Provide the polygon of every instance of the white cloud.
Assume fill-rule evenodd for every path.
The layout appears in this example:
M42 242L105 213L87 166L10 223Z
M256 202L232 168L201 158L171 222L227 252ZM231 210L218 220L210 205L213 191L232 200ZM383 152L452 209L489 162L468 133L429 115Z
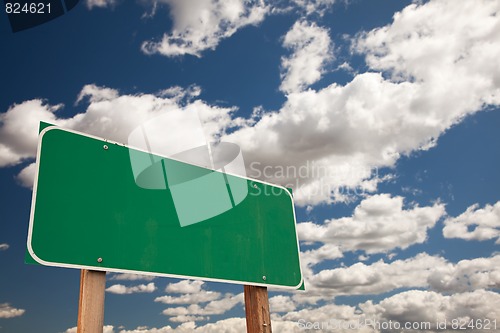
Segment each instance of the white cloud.
M16 153L11 150L12 149L6 146L2 143L0 143L0 166L5 166L10 164L14 161L18 160L19 158Z
M433 291L411 290L402 292L381 300L378 304L370 301L351 306L331 304L305 308L297 310L288 305L283 313L272 312L272 325L273 331L282 332L303 332L307 325L323 325L324 330L334 330L340 333L352 332L354 327L356 332L365 333L380 333L379 327L390 322L403 325L407 322L411 325L427 323L431 324L434 330L436 322L442 323L446 320L448 329L443 332L452 332L451 321L459 319L466 322L472 319L477 320L494 320L500 318L500 309L490 306L500 301L500 294L480 289L474 291L447 295L443 295ZM120 329L119 333L150 333L219 332L236 333L246 331L245 318L229 318L200 326L196 326L199 316L195 315L181 314L177 318L189 320L175 328L168 326L157 328L139 327L133 330ZM282 304L293 303L287 296L270 297L270 303ZM414 332L429 332L429 330L416 330ZM477 330L473 332L487 332L491 330ZM350 324L352 328L344 328Z
M71 118L59 118L55 113L63 105L49 105L44 100L35 99L11 106L6 113L0 114L0 167L13 165L35 158L38 138L39 121L43 121L126 144L130 132L144 122L160 115L168 115L181 122L183 118L191 111L195 110L203 123L207 140L214 142L221 131L232 123L230 114L235 108L223 108L209 105L199 100L192 101L191 98L196 96L196 91L189 87L187 92L177 89L177 96L171 92L167 97L163 91L157 95L149 94L127 95L121 95L114 89L92 85L85 85L78 97L78 102L82 103L87 98L89 103L86 111ZM174 140L165 140L169 132L159 131L154 133L150 132L148 136L150 140L160 140L174 145L180 141L188 143L193 140L188 131L175 131L176 135L185 135ZM24 186L31 186L33 182L34 170L34 165L29 165L18 175L18 179Z
M338 246L331 244L326 244L316 249L308 250L301 252L301 262L313 266L316 264L325 260L330 260L337 259L343 257L342 252Z
M210 291L198 291L200 292L186 294L179 296L173 296L167 295L155 298L155 302L160 302L166 304L195 304L207 302L212 301L219 299L222 295L218 292Z
M488 204L483 208L479 208L478 204L468 207L466 211L457 217L451 217L446 219L444 223L443 234L445 238L459 238L467 240L477 240L479 241L497 238L496 244L500 244L500 200L492 206Z
M182 324L175 328L170 327L172 326L167 326L160 328L138 328L134 330L122 330L118 333L193 333L217 333L221 332L228 333L238 333L245 332L246 328L245 318L228 318L216 322L197 327L194 322L187 322Z
M282 332L303 332L306 325L318 324L331 330L341 333L353 332L352 328L346 329L341 327L348 324L356 325L356 332L367 333L381 332L376 327L391 321L400 323L401 325L428 322L433 325L437 322L447 321L450 332L452 319L461 319L465 321L472 319L487 319L492 320L500 318L500 310L490 305L500 302L499 293L481 290L450 295L444 295L431 291L409 290L384 299L375 305L372 300L355 306L329 304L297 310L290 310L283 314L272 312L272 323L273 331ZM230 318L197 327L194 322L186 323L176 328L169 327L131 330L123 330L119 333L156 333L179 332L238 332L245 331L245 318ZM269 302L277 303L289 303L288 297L281 298L277 302L278 298L272 297Z
M360 308L367 313L375 314L382 320L389 320L396 321L400 323L419 323L426 322L430 323L432 329L436 329L436 322L444 323L446 319L447 324L446 328L450 331L457 331L452 329L452 320L459 320L468 323L473 319L476 323L478 319L484 321L485 319L494 320L500 318L500 308L491 305L500 303L500 294L493 292L482 290L478 290L471 292L449 295L442 295L431 291L411 290L393 296L382 301L376 305L372 305L370 301L366 303ZM483 332L481 329L468 329L468 331L479 332ZM487 332L494 328L493 327L483 331Z
M57 122L55 112L63 107L60 104L51 106L39 99L34 100L26 101L22 103L13 105L4 113L0 114L0 167L14 165L25 159L34 157L36 153L36 146L38 135L38 128L40 120L51 123Z
M239 29L249 25L255 25L261 22L269 11L269 7L261 0L254 1L240 0L223 1L219 0L191 0L187 1L163 0L153 0L153 5L164 2L170 6L170 14L173 20L173 29L169 34L165 33L160 41L149 41L143 43L142 50L148 54L158 53L167 56L179 56L188 54L200 57L202 52L208 49L215 49L221 40L230 37Z
M303 9L307 15L315 14L320 16L324 15L325 11L330 10L333 5L336 1L337 0L293 0L293 1L298 7Z
M173 86L169 88L161 90L159 94L160 96L165 97L174 98L179 102L183 100L184 99L188 101L190 101L194 98L198 97L201 93L201 87L200 87L196 85L190 85L189 87L185 88L183 88L179 86Z
M103 327L103 333L115 333L114 328L114 326L110 325L106 325L104 326ZM74 328L70 328L63 332L66 333L77 333L77 327L72 327Z
M307 308L287 313L283 315L273 315L273 328L281 325L287 328L285 332L302 332L308 327L312 330L322 331L321 327L326 331L333 331L341 333L354 332L372 333L409 331L416 332L434 332L437 322L442 323L447 322L446 329L439 332L456 332L452 328L452 320L461 320L468 323L473 318L476 324L478 320L494 320L500 318L500 309L491 305L500 302L500 294L493 292L481 290L451 295L444 295L431 291L411 290L403 292L382 300L377 305L370 301L353 306L329 304L312 308ZM466 330L476 332L488 332L495 328L490 321L490 330ZM391 322L393 328L400 324L399 329L382 329L389 326Z
M21 316L25 313L25 309L21 309L13 308L10 304L6 303L0 303L0 318L12 318Z
M442 266L436 266L429 275L427 280L431 288L443 292L460 292L481 289L500 288L500 254L490 258L477 258L469 260L463 260L455 264L449 264Z
M292 55L282 58L282 82L279 89L286 93L298 92L303 90L320 79L325 65L333 59L332 43L328 34L328 30L324 28L319 27L314 23L309 23L305 21L297 21L284 37L283 46L293 51Z
M122 273L120 274L116 274L110 275L112 276L107 279L111 280L115 280L132 281L136 281L140 280L145 281L151 281L155 279L155 276L126 273Z
M356 312L356 307L352 306L329 304L312 308L311 307L289 312L283 315L273 315L273 327L286 326L286 332L303 332L308 328L312 331L316 330L320 332L325 331L331 331L343 333L349 331L332 325L338 321L353 322L364 319L364 316ZM374 332L366 327L352 326L356 329L350 329L350 332Z
M246 126L225 137L225 141L237 143L242 147L246 161L254 162L249 171L250 176L294 187L294 192L297 203L303 205L342 200L351 194L358 194L353 189L364 191L363 185L366 180L378 178L372 171L380 167L393 166L400 156L428 146L438 136L472 110L457 107L455 116L441 107L439 98L430 98L428 90L417 83L394 83L383 79L382 75L375 73L358 74L347 86L331 85L319 91L310 90L289 95L287 101L279 112L265 114L254 126ZM434 105L419 105L415 100L428 98ZM446 93L440 98L447 99Z
M440 292L461 292L479 289L500 288L500 272L499 268L500 256L496 256L489 258L478 258L470 260L463 260L455 264L449 262L441 257L431 256L423 252L412 258L387 263L381 260L372 264L357 263L351 266L332 269L325 269L307 277L306 284L311 297L321 297L325 299L330 299L337 295L356 295L379 294L402 288L431 288ZM309 300L305 297L294 297L294 300L302 303Z
M103 333L114 333L114 327L111 325L104 325L103 329Z
M319 288L324 293L330 295L345 295L378 294L401 288L424 287L428 285L427 278L432 270L438 267L446 265L446 261L442 258L432 256L422 253L413 258L402 260L398 260L388 263L381 260L370 265L362 263L357 263L351 266L332 269L328 269L322 270L310 277L307 282L311 285L311 289Z
M104 87L100 87L93 84L89 84L84 86L80 92L76 101L77 104L84 100L87 97L91 103L101 102L106 101L113 100L119 97L118 91L114 89ZM178 93L182 93L182 91L178 91Z
M292 298L288 296L281 295L277 295L270 298L269 297L269 302L270 312L273 313L277 313L294 311L296 309L296 305Z
M205 321L209 319L209 317L200 316L184 315L180 315L172 317L171 317L168 319L172 322L178 322L183 323L201 321Z
M211 301L204 306L203 307L197 304L192 304L186 307L171 307L164 310L163 314L174 318L179 319L179 316L188 316L199 315L203 316L214 315L220 315L230 310L235 306L239 304L243 304L244 300L243 293L236 295L231 294L227 294L222 298L217 300Z
M168 284L165 290L169 294L181 294L177 296L167 295L155 298L155 302L160 302L166 304L186 304L189 306L174 307L170 307L164 310L163 314L169 316L169 320L175 322L201 321L208 320L210 315L219 315L228 311L238 304L243 304L243 293L237 295L229 294L222 295L221 293L202 289L205 282L197 280L183 280L178 282ZM202 305L199 304L206 303Z
M184 280L174 283L169 283L166 288L165 290L167 293L171 293L188 294L198 293L202 291L202 286L203 286L205 282L198 280Z
M170 326L165 326L161 328L136 327L138 328L131 330L126 330L124 329L119 331L119 333L168 333L175 332L175 329ZM179 329L178 332L189 332L185 330L183 331ZM194 325L194 322L189 324Z
M247 125L227 136L224 140L238 143L243 149L246 160L260 163L249 172L251 176L264 178L271 182L293 186L297 203L303 205L344 200L350 196L346 189L362 188L363 182L377 177L371 170L382 167L392 167L402 154L409 154L416 150L431 148L442 134L467 116L483 109L485 105L500 105L500 68L494 64L500 53L500 41L497 37L500 17L494 14L500 5L494 1L460 2L439 0L413 4L394 16L394 23L358 36L354 42L354 50L365 55L370 69L393 74L392 78L386 80L381 73L368 72L356 75L352 81L343 86L332 84L318 91L310 90L289 94L287 101L278 112L264 114L254 126ZM278 174L279 167L288 168L285 175ZM266 166L272 175L264 177L263 170ZM304 175L296 177L300 169L305 169Z
M23 168L19 174L16 177L21 186L25 187L30 188L33 186L33 181L35 177L36 171L36 163L32 163L27 166L27 167Z
M9 247L9 244L5 243L1 243L0 246L0 251L4 251L8 249L9 249L10 245Z
M444 205L437 203L432 206L424 207L415 206L404 210L403 203L403 198L398 196L392 197L388 194L379 194L364 199L355 209L352 217L346 217L337 219L327 220L322 225L309 222L300 223L296 226L300 241L320 242L337 246L343 251L351 251L362 250L369 254L392 251L397 248L405 249L414 244L423 243L427 238L427 233L445 213Z
M91 9L95 7L102 8L112 7L116 5L116 0L86 0L85 3L88 9Z
M317 264L326 260L332 260L337 259L343 257L342 252L338 246L330 244L325 244L316 249L303 251L300 253L300 257L302 272L303 275L306 280L313 275L313 267Z
M154 283L155 282L152 282L146 285L143 284L135 286L128 287L124 285L119 284L113 285L107 288L106 291L111 293L118 294L122 294L143 293L151 293L155 291L157 289Z
M207 324L201 327L197 327L194 332L219 333L217 332L232 333L238 333L245 332L246 328L246 324L245 319L241 318L229 318L227 319L221 320L214 323Z
M447 112L456 113L460 108L449 108L463 103L462 108L476 109L482 103L499 103L498 76L500 69L493 63L500 51L500 44L497 37L500 31L499 20L497 13L500 9L500 2L489 0L481 0L473 2L458 2L451 0L436 0L423 3L415 2L394 15L394 22L389 26L373 30L361 36L356 45L357 50L367 54L366 60L371 68L379 70L390 71L396 79L413 79L430 84L438 90L434 92L439 99L448 106ZM446 91L452 94L446 99L442 99L441 94ZM438 86L444 80L448 80L446 87ZM459 96L458 103L452 99ZM466 90L467 96L460 96ZM422 99L419 103L426 103Z

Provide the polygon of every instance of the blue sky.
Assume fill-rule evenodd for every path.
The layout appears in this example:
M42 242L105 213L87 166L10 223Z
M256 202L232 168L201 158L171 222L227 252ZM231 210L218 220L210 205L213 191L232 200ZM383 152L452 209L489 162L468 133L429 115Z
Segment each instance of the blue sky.
M13 34L5 14L0 21L2 47L0 111L0 266L0 332L75 332L80 275L78 270L26 265L24 261L39 120L48 121L61 126L123 142L132 129L155 114L197 109L212 139L236 143L242 148L249 175L283 185L293 185L306 292L269 292L274 331L279 332L302 332L299 322L322 323L338 320L357 322L369 319L382 323L397 323L496 320L500 326L500 254L499 148L500 102L500 4L494 0L368 1L303 0L267 2L235 0L153 1L82 0L75 8L56 20ZM104 332L126 333L179 332L244 332L242 286L217 283L108 274ZM278 174L285 168L307 171L300 177ZM376 327L363 326L359 332L384 332ZM262 175L265 166L271 173Z

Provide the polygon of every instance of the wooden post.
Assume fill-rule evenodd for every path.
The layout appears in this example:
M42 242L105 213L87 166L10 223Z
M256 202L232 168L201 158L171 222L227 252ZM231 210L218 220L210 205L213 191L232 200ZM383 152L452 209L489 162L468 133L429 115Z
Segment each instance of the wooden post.
M104 302L105 294L106 272L87 270L83 269L81 270L80 293L78 315L77 333L103 333L104 317Z
M254 286L244 285L245 309L246 315L247 333L272 333L267 287Z

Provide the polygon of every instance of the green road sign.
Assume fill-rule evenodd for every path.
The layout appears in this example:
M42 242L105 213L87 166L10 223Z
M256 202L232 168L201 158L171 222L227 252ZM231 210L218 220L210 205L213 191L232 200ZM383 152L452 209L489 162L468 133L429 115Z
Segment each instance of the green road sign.
M184 278L197 278L205 280L297 289L302 283L293 201L289 191L282 187L193 165L162 157L99 138L55 127L47 127L40 134L37 161L37 174L35 180L27 246L30 255L40 264L52 266L144 274Z

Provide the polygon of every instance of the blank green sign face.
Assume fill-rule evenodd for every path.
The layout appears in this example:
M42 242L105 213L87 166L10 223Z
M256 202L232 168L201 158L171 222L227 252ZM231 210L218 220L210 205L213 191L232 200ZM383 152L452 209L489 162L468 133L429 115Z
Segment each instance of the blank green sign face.
M38 173L35 181L28 241L28 249L32 257L42 265L124 272L147 273L152 275L202 279L254 285L279 286L286 288L298 288L302 282L292 197L288 191L284 188L199 167L136 150L100 139L53 127L42 130L38 151ZM140 175L133 171L136 164L143 164Z

